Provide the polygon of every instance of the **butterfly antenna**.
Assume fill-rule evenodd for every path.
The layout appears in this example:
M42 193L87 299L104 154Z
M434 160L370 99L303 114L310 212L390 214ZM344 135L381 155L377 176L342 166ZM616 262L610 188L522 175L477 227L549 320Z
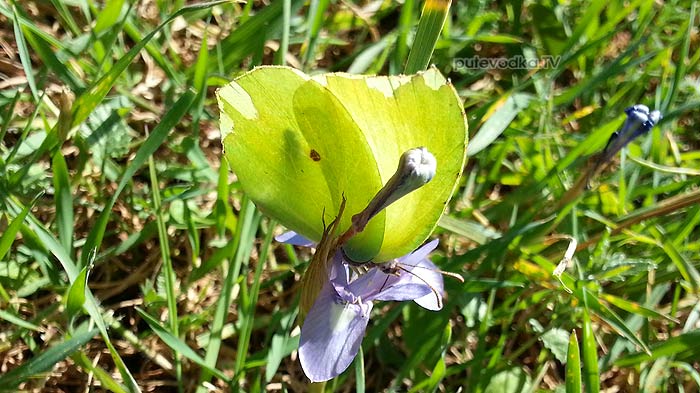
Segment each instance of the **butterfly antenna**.
M389 277L388 273L386 278L385 278L384 282L381 287L379 291L379 292L383 291L388 281Z
M429 267L417 265L401 264L404 266L408 266L414 268L419 268L424 269L442 274L444 276L450 277L455 279L459 281L460 283L464 283L465 281L463 277L457 273L445 271L438 269L433 269Z

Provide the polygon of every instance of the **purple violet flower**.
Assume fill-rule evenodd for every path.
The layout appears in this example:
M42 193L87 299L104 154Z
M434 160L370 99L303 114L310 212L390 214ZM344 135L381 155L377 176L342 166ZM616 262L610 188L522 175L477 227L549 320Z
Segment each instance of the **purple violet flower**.
M349 367L358 352L367 327L374 300L386 301L390 300L399 301L412 300L424 308L431 310L440 310L442 306L442 294L444 287L442 274L427 257L438 245L437 239L423 245L412 253L383 264L375 264L361 275L352 270L339 251L334 255L329 271L329 278L306 316L301 331L299 355L303 370L312 382L327 381L339 375ZM305 247L314 246L313 242L293 232L289 232L277 237L278 241Z

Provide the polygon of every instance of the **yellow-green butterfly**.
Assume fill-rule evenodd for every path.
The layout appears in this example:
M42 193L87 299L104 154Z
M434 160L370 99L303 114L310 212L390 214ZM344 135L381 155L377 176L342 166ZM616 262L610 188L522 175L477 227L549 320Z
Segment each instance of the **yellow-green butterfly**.
M400 156L409 149L424 145L437 159L437 174L428 184L402 198L372 218L366 228L343 247L347 256L355 261L387 261L413 251L430 235L455 188L466 158L467 125L461 101L450 83L434 68L413 76L361 76L339 73L309 76L293 68L270 66L255 68L217 91L221 117L221 129L225 155L244 190L261 210L288 228L314 241L320 241L326 223L336 217L343 196L347 199L346 212L340 219L339 230L344 232L351 224L351 216L361 211L394 173Z

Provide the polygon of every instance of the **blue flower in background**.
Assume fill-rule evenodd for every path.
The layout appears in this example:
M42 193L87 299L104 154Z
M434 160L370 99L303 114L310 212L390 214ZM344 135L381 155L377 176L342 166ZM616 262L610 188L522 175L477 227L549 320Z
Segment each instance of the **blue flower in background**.
M328 279L305 318L301 331L299 355L303 370L312 382L327 381L342 373L352 362L358 352L367 327L374 300L385 301L401 301L412 300L424 308L431 310L440 310L442 306L442 294L444 287L442 273L427 257L438 245L437 239L422 246L415 251L405 256L383 264L373 264L364 274L359 274L350 268L341 251L337 252L332 259ZM289 232L277 237L278 241L306 247L313 246L313 242L293 232Z
M648 107L644 105L638 104L626 109L627 118L621 128L612 134L606 146L601 154L599 164L605 163L609 161L623 148L634 139L650 131L658 122L662 117L660 112L656 110L650 112Z
M621 127L611 135L604 149L598 153L590 156L585 170L574 184L559 200L555 206L558 209L567 204L579 196L583 189L589 189L591 179L597 176L610 164L613 157L629 143L636 138L648 132L663 118L658 109L650 112L648 107L644 105L638 104L625 109L625 113L627 117Z

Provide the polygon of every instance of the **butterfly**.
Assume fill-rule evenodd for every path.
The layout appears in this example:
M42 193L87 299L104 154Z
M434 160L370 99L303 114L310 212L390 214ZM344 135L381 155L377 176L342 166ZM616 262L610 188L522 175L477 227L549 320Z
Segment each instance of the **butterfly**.
M345 197L344 213L335 224L339 233L345 232L353 225L352 217L362 212L392 177L404 152L422 146L431 152L437 163L434 177L426 185L394 202L371 217L363 228L343 245L343 251L350 260L380 262L403 256L420 246L431 233L456 187L466 159L467 125L462 103L453 86L434 68L415 75L383 76L363 76L340 73L330 73L311 76L289 67L267 66L253 69L217 91L224 154L241 187L261 211L277 220L287 228L315 242L320 241L324 233L324 222L335 220Z

